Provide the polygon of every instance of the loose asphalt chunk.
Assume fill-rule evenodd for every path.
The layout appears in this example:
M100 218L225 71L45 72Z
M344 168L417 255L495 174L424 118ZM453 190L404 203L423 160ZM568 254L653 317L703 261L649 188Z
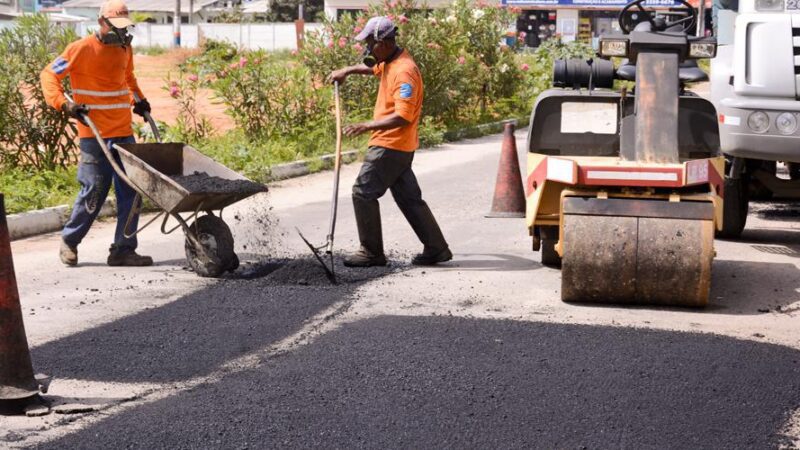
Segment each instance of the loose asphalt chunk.
M709 335L647 330L448 317L385 317L345 324L293 352L266 361L262 366L157 402L134 408L42 448L465 448L775 448L790 441L779 433L800 403L800 352L789 348Z

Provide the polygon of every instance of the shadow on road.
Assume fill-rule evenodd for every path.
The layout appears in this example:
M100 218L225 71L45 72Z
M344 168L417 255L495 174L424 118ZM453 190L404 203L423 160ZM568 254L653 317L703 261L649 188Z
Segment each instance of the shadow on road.
M267 262L262 268L264 277L252 279L244 272L243 279L224 280L160 307L138 313L32 349L32 359L37 370L56 377L119 382L160 382L182 380L210 373L224 362L269 345L298 331L305 321L338 302L349 299L356 288L365 282L404 268L400 266L356 271L338 267L341 285L331 286L316 261L308 259ZM275 270L274 264L279 264L282 268Z
M386 316L343 325L292 353L268 360L261 367L225 377L219 381L109 418L75 434L49 444L44 448L265 448L270 447L389 448L774 448L789 441L779 434L800 402L800 352L788 348L710 335L633 329L446 317L402 317Z

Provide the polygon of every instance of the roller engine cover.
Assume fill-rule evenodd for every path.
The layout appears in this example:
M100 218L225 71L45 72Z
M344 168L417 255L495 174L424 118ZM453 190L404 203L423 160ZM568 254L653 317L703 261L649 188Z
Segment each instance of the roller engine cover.
M583 88L592 88L612 88L615 76L615 70L613 64L610 60L596 58L594 59L561 59L555 61L554 66L553 83L555 87L570 88L578 89Z

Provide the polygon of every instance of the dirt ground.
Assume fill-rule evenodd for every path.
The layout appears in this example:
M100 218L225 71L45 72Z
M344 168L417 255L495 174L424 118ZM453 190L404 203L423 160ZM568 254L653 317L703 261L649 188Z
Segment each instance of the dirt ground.
M153 116L156 120L174 124L180 112L177 101L170 97L169 92L164 88L167 84L166 79L171 73L174 78L178 75L178 65L188 57L197 52L197 50L173 50L157 56L153 56L138 54L134 56L135 73L140 87L153 108ZM225 114L225 106L213 99L213 91L203 89L198 96L197 101L198 110L209 119L216 131L226 131L235 127L231 118Z

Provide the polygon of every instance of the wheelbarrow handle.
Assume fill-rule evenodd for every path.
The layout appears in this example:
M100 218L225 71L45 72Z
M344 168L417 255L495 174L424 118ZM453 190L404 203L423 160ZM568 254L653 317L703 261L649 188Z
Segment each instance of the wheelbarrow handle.
M92 132L115 173L127 184L137 191L137 196L141 196L144 191L129 178L123 168L118 164L117 160L96 126L89 116L88 114L82 114L82 117ZM70 94L65 92L64 95L67 100L73 103L74 101ZM147 197L152 201L152 199L148 195Z
M150 126L154 136L157 142L161 143L162 142L159 130L154 119L152 117L150 113L146 111L144 114L144 118L146 119ZM141 99L135 91L133 94L135 102L141 101Z

